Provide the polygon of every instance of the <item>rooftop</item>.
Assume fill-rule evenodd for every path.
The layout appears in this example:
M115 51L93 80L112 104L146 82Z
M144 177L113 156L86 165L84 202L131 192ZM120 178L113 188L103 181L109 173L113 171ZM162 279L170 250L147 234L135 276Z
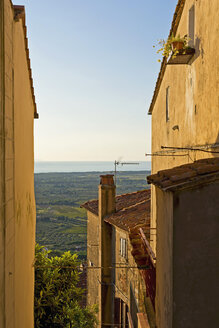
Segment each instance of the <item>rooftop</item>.
M179 166L169 169L160 171L156 174L147 177L148 183L151 183L157 186L164 191L173 191L181 189L185 189L208 183L213 182L219 179L219 158L209 158L205 159L199 160L192 163Z
M150 189L139 192L134 194L135 203L130 202L130 194L122 195L119 200L121 206L120 210L116 211L116 212L111 214L104 219L104 221L115 226L127 231L131 231L134 228L141 227L142 225L146 227L147 225L149 228L150 222ZM126 200L126 195L128 196Z
M116 197L116 212L109 215L105 217L104 221L114 226L124 230L128 232L131 245L132 245L132 254L138 267L144 266L148 264L148 260L149 256L145 250L144 245L140 231L142 228L142 232L149 241L150 237L150 206L151 192L150 188L145 190L139 191L131 193L124 194ZM98 214L98 200L92 200L94 201L89 201L82 205L80 205L97 216Z
M150 199L150 189L146 189L148 190L144 190L131 193L124 194L117 196L116 197L116 213L112 215L117 215L119 211L121 211L133 206L134 206L136 211L136 205L143 202L146 202L146 200ZM98 200L91 200L81 205L81 207L85 208L87 210L96 215L98 215ZM131 212L135 209L130 209ZM139 206L139 208L139 213L141 210Z

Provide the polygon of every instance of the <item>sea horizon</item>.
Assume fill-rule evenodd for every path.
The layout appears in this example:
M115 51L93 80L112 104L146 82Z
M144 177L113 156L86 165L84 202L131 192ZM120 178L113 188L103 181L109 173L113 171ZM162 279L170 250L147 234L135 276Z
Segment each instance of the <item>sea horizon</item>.
M34 173L45 173L78 172L114 172L115 168L114 161L35 161L34 166ZM117 165L117 171L151 171L151 162L147 161L121 161L126 163L130 163L132 164ZM137 162L139 164L133 164Z

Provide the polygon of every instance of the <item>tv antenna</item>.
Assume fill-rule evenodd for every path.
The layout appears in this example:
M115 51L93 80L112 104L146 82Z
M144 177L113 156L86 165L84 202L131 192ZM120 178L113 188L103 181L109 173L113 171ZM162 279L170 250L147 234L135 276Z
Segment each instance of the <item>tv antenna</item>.
M114 163L115 171L115 185L116 187L117 177L116 179L117 171L117 166L119 165L123 165L121 166L126 165L139 165L139 162L123 162L119 160L117 162L116 159Z

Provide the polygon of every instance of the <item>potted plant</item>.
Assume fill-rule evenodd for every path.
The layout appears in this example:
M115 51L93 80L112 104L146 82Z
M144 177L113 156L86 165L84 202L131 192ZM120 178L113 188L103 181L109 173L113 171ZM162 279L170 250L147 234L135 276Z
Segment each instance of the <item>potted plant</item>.
M185 52L188 47L188 43L189 39L187 35L186 35L183 37L179 36L181 35L179 33L178 36L174 36L173 33L166 41L162 39L158 41L158 44L160 47L157 52L158 53L162 52L162 56L168 58L172 53L172 57L175 58L180 51L185 50L181 53L185 53ZM161 61L159 60L158 60L159 62Z

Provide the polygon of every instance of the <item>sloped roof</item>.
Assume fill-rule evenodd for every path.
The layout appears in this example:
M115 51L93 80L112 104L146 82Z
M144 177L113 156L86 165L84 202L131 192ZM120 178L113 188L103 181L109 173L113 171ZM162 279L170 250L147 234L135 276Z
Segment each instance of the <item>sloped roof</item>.
M156 174L147 177L148 183L152 183L160 188L164 191L172 191L194 187L198 185L201 185L219 180L219 158L209 158L205 159L199 160L192 163L179 166L169 169L160 171Z
M19 21L17 20L22 19L23 30L24 32L25 48L27 61L29 74L29 79L31 87L32 98L34 107L34 118L39 118L39 114L37 112L37 108L35 98L33 82L31 65L30 61L28 44L27 31L25 20L25 7L23 6L17 5L13 5L14 13L14 17L15 21Z
M128 207L130 207L137 204L138 203L140 203L150 197L150 190L148 189L146 190L144 190L131 193L124 194L117 196L116 197L116 212L120 211ZM81 207L85 208L87 210L96 215L98 215L98 200L91 200L81 205Z
M146 190L148 191L142 193L143 196L144 194L144 200L131 205L130 205L126 202L124 202L124 208L123 208L118 211L114 213L113 213L105 218L104 221L109 223L124 230L129 231L133 228L136 228L136 226L140 226L148 224L149 226L150 222L150 189Z
M159 74L157 80L153 96L150 106L149 111L148 109L148 114L152 114L153 108L155 104L161 85L164 75L166 68L166 64L167 60L166 57L163 57ZM179 24L183 10L185 3L186 0L178 0L178 1L173 18L171 28L169 33L169 37L173 34L174 36L176 32L179 25Z

